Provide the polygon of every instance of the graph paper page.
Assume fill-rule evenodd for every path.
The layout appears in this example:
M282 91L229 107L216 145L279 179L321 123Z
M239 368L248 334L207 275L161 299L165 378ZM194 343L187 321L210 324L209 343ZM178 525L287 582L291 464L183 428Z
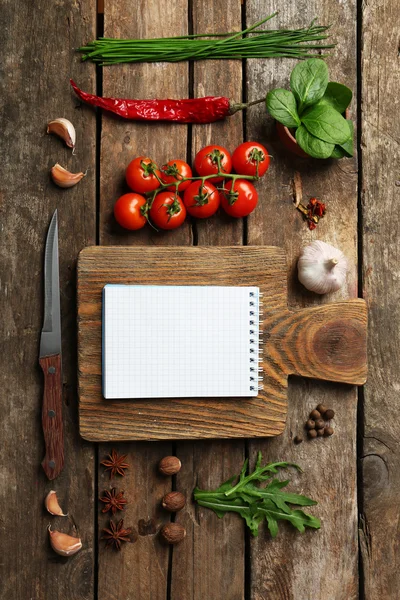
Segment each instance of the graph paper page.
M258 381L252 381L250 377L258 375L258 310L259 289L255 287L181 286L151 286L105 285L103 292L103 394L106 399L125 398L156 398L256 396L258 392L253 390Z

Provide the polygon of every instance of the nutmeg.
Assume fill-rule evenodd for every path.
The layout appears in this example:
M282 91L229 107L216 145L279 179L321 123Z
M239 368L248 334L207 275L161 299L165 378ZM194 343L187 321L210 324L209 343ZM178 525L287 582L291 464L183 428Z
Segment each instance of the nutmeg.
M320 437L324 436L325 434L325 429L323 428L315 430L317 431L317 436Z
M159 463L158 468L160 472L164 475L174 475L180 471L181 467L181 461L177 457L173 456L165 456Z
M303 437L299 435L295 436L294 440L293 440L295 444L299 444L302 443L303 439Z
M317 430L322 429L325 427L325 422L324 420L320 418L321 419L317 419L315 423L315 427Z
M313 429L310 429L307 433L309 438L312 439L316 438L318 434L317 435L317 430Z
M334 418L335 414L334 410L330 409L327 409L325 413L324 412L324 417L326 420L330 420Z
M171 512L176 512L180 510L184 507L186 503L186 499L184 495L180 492L176 491L173 491L168 493L164 496L162 500L162 504L163 508Z
M326 436L330 436L333 435L334 431L335 430L331 427L325 427L324 431L324 435Z
M316 429L315 428L315 421L311 419L309 419L306 423L305 425L308 430Z
M171 544L176 544L180 542L184 539L186 535L186 531L184 527L178 523L171 522L163 526L160 532L160 536L166 543Z
M327 408L323 404L319 404L316 409L317 410L322 414L320 415L324 415L325 411L326 413Z

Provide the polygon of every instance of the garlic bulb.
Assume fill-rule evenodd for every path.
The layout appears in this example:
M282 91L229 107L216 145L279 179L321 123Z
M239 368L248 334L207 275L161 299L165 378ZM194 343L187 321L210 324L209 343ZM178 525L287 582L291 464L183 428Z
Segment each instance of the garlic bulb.
M73 154L75 149L76 139L76 134L75 129L72 123L68 120L64 118L59 118L49 122L47 126L47 134L51 133L56 135L60 137L65 143L68 147L73 149Z
M50 537L50 543L54 551L58 554L62 556L70 556L77 553L82 547L81 539L63 533L55 530L53 532L49 524L48 529Z
M319 294L324 294L336 291L342 287L345 281L348 267L346 258L340 250L322 241L315 241L302 249L298 263L298 277L300 282L309 290Z
M47 510L51 515L58 516L68 516L63 513L63 512L58 502L56 491L52 490L47 494L47 495L45 499L45 506Z

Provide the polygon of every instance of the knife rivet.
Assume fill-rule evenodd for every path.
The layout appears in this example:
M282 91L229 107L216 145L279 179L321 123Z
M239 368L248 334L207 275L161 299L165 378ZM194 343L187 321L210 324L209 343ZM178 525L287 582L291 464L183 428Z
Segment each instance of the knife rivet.
M54 460L50 460L48 464L50 468L54 469L56 464Z
M56 371L55 367L49 367L48 372L50 374L54 374Z
M48 416L52 418L56 416L56 414L54 410L49 410L48 412Z

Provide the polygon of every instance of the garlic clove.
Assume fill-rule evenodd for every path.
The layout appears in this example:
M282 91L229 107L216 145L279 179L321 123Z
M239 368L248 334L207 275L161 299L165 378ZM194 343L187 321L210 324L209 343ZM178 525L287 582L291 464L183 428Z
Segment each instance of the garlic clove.
M66 516L68 515L64 514L58 502L56 491L52 490L47 494L47 495L45 499L45 506L47 510L51 515L58 516Z
M72 173L68 171L57 163L51 168L51 176L55 184L62 188L69 188L77 184L87 174L82 172L78 173Z
M341 288L345 282L348 268L346 258L340 250L324 242L318 240L314 242L302 249L298 263L298 277L300 282L309 290L319 294L323 294L333 292Z
M48 529L50 537L50 542L51 546L56 553L62 556L70 556L75 554L82 548L82 544L81 539L63 533L56 530L52 531L49 524Z
M49 122L47 126L47 133L56 135L63 139L66 145L70 148L74 149L76 142L76 132L74 127L72 123L68 120L64 118L59 118Z

